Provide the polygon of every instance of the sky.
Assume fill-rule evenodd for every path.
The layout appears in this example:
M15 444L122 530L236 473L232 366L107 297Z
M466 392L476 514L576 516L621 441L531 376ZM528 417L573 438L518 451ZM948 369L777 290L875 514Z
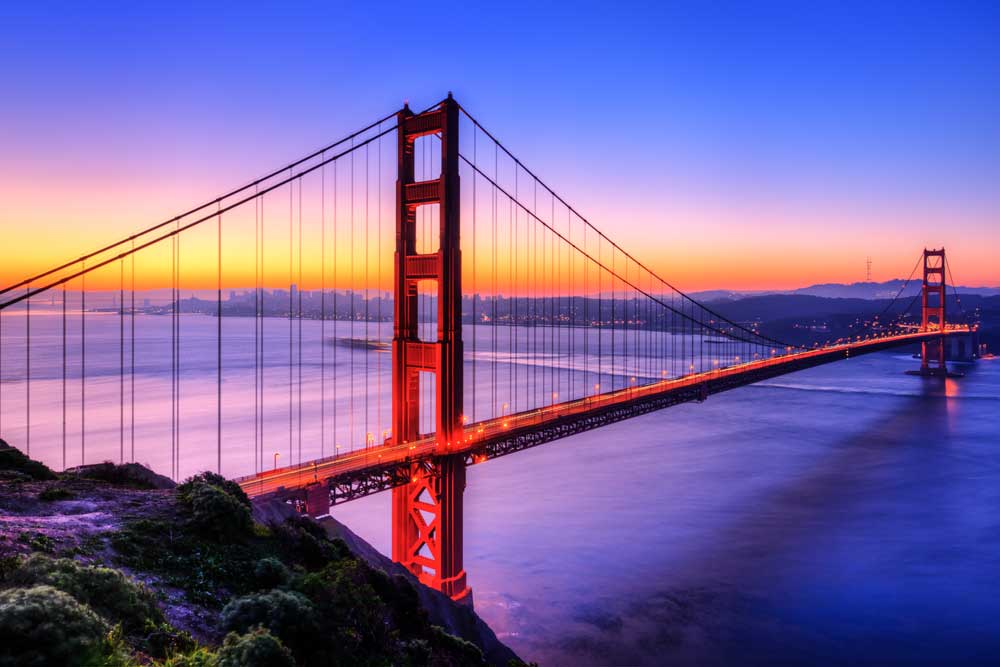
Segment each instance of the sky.
M0 15L0 282L6 284L205 200L398 108L405 99L419 109L451 92L573 206L635 255L681 289L773 289L862 280L869 255L875 281L907 276L921 248L946 246L957 283L1000 286L1000 7L995 3L955 2L415 3L5 3Z

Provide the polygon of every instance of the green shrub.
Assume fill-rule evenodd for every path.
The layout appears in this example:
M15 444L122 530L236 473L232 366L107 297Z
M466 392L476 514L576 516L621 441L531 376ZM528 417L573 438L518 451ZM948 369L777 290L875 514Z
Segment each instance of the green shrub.
M431 664L440 665L470 666L477 665L486 665L481 650L475 645L465 640L450 634L438 626L431 626L429 635L432 654Z
M139 667L140 663L135 658L124 636L121 625L115 625L107 634L102 644L99 663L101 667ZM92 662L86 667L91 667Z
M331 639L325 650L329 653L337 656L337 663L350 664L364 656L387 655L387 649L392 643L392 612L383 602L368 581L370 567L360 561L351 559L332 562L321 571L304 575L298 585L301 591L315 603L326 626L326 633Z
M133 581L121 572L110 568L83 565L67 558L54 559L40 554L33 554L22 562L7 578L10 583L19 586L48 585L68 594L78 601L89 606L111 622L120 622L127 631L134 633L144 630L149 622L156 624L164 622L164 617L156 604L153 594L143 584Z
M268 557L260 560L255 564L254 574L257 586L260 590L266 590L285 585L290 580L290 574L288 569L279 559L272 557Z
M70 499L74 497L74 494L66 489L58 487L49 487L40 492L38 496L39 500L49 502Z
M55 543L51 537L39 532L23 532L19 534L17 541L28 546L34 551L48 553L53 553L55 550Z
M100 652L105 630L104 624L94 612L65 593L49 586L35 586L30 588L17 588L0 591L0 666L14 665L28 667L52 665L76 666L88 663Z
M49 480L56 479L56 475L45 465L29 458L18 450L8 445L4 440L0 439L0 470L14 471L29 476L33 479L40 480Z
M214 652L202 647L200 647L189 652L173 655L163 663L162 667L216 667L218 664L218 658Z
M182 485L182 490L177 496L189 511L193 527L204 535L216 539L249 537L253 534L253 522L249 506L240 499L216 485L195 478Z
M151 620L147 619L143 634L142 644L145 651L156 657L164 657L187 653L197 648L197 643L188 632L178 630L166 622L157 623Z
M417 590L411 582L401 575L396 575L390 578L380 570L372 569L372 575L369 580L379 597L391 607L395 625L405 634L418 633L427 627L429 623L427 611L421 606Z
M438 626L431 626L423 639L415 639L404 642L401 648L409 665L430 665L434 667L466 667L479 666L486 667L486 663L478 647L460 638L450 635Z
M218 667L295 667L295 662L290 651L282 645L281 641L262 628L258 628L251 632L243 635L229 634L225 639L223 645L218 653Z
M24 559L20 556L14 555L7 555L0 558L0 582L4 582L8 580L8 577L12 576L15 571L19 570Z
M340 538L331 540L320 525L313 520L301 517L292 517L274 528L274 535L289 559L302 564L309 570L319 570L332 561L354 557L347 546Z
M298 656L303 656L316 649L321 624L315 606L304 596L299 593L277 589L264 593L256 593L232 600L224 607L221 617L223 630L244 633L256 627L261 626L280 639Z
M231 496L249 509L253 506L248 496L238 484L215 473L206 471L190 478L177 487L178 495L183 499L186 494L195 487L200 484L206 484L214 487L226 493Z
M264 555L260 546L252 541L234 540L221 541L203 536L189 525L158 520L142 519L127 523L123 529L111 535L111 542L123 564L133 569L158 574L164 582L185 591L189 600L213 608L221 607L229 595L248 593L255 589L252 573L256 562ZM220 589L224 589L228 595L220 600Z

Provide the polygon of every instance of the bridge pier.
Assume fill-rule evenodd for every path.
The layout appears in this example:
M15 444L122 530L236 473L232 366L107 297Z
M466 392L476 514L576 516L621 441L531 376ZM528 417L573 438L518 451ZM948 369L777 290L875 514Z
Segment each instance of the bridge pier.
M471 603L472 599L462 562L465 464L464 457L450 453L463 436L463 356L461 322L461 272L459 199L458 105L450 96L437 108L416 116L406 106L398 115L398 157L396 246L394 260L395 315L392 354L392 442L405 445L426 436L420 432L420 374L430 373L435 377L434 410L438 454L431 462L412 464L409 484L393 489L393 558L418 576L422 582L454 598ZM422 341L418 334L418 283L435 281L437 288L437 341ZM420 137L432 142L435 136L440 137L441 171L437 179L415 182L415 143ZM433 252L418 252L416 244L417 208L436 205L439 212L438 249Z
M330 490L328 484L324 483L315 483L306 487L305 492L305 511L308 516L315 518L324 516L329 514L331 503Z
M472 602L472 591L467 585L467 577L463 567L463 497L466 480L466 468L463 455L452 455L438 458L431 462L412 465L411 483L393 490L393 533L392 558L405 566L425 584L442 592L459 601Z

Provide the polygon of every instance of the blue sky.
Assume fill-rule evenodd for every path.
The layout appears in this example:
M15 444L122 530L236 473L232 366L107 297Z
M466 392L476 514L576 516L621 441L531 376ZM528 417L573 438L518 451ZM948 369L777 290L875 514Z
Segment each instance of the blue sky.
M0 9L0 54L4 91L0 119L3 235L27 221L35 225L106 212L109 236L252 176L411 100L417 108L451 91L535 169L596 221L621 227L623 245L640 243L651 229L678 229L679 243L697 246L702 262L717 264L718 280L691 271L689 286L791 286L770 267L783 258L812 252L830 279L845 279L860 272L865 254L874 256L877 278L905 273L920 246L948 243L969 271L966 282L1000 281L994 257L1000 208L1000 8L994 3L405 3L279 3L267 4L101 3L94 5L42 3ZM142 193L143 204L116 202L115 192ZM99 178L116 186L102 193L80 185ZM654 264L672 262L671 249L661 248L649 257ZM745 253L762 257L767 266L736 259ZM62 192L39 208L40 192Z

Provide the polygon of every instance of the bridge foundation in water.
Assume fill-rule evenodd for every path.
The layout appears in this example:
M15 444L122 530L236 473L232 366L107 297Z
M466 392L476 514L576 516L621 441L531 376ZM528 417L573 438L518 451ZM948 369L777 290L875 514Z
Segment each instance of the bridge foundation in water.
M396 247L394 258L395 319L392 349L392 442L399 444L413 443L425 436L420 432L421 374L433 374L436 448L441 454L411 466L409 483L393 489L392 515L392 558L409 569L424 583L456 599L471 602L471 589L467 586L462 557L463 497L465 482L465 457L449 453L463 438L460 219L458 105L450 95L438 108L415 116L406 106L397 116L398 155ZM437 336L435 342L422 341L418 334L418 283L435 282L437 299ZM437 179L415 181L415 143L421 139L433 146L434 138L439 138L441 171ZM437 252L418 252L416 226L418 208L436 205L439 219Z

